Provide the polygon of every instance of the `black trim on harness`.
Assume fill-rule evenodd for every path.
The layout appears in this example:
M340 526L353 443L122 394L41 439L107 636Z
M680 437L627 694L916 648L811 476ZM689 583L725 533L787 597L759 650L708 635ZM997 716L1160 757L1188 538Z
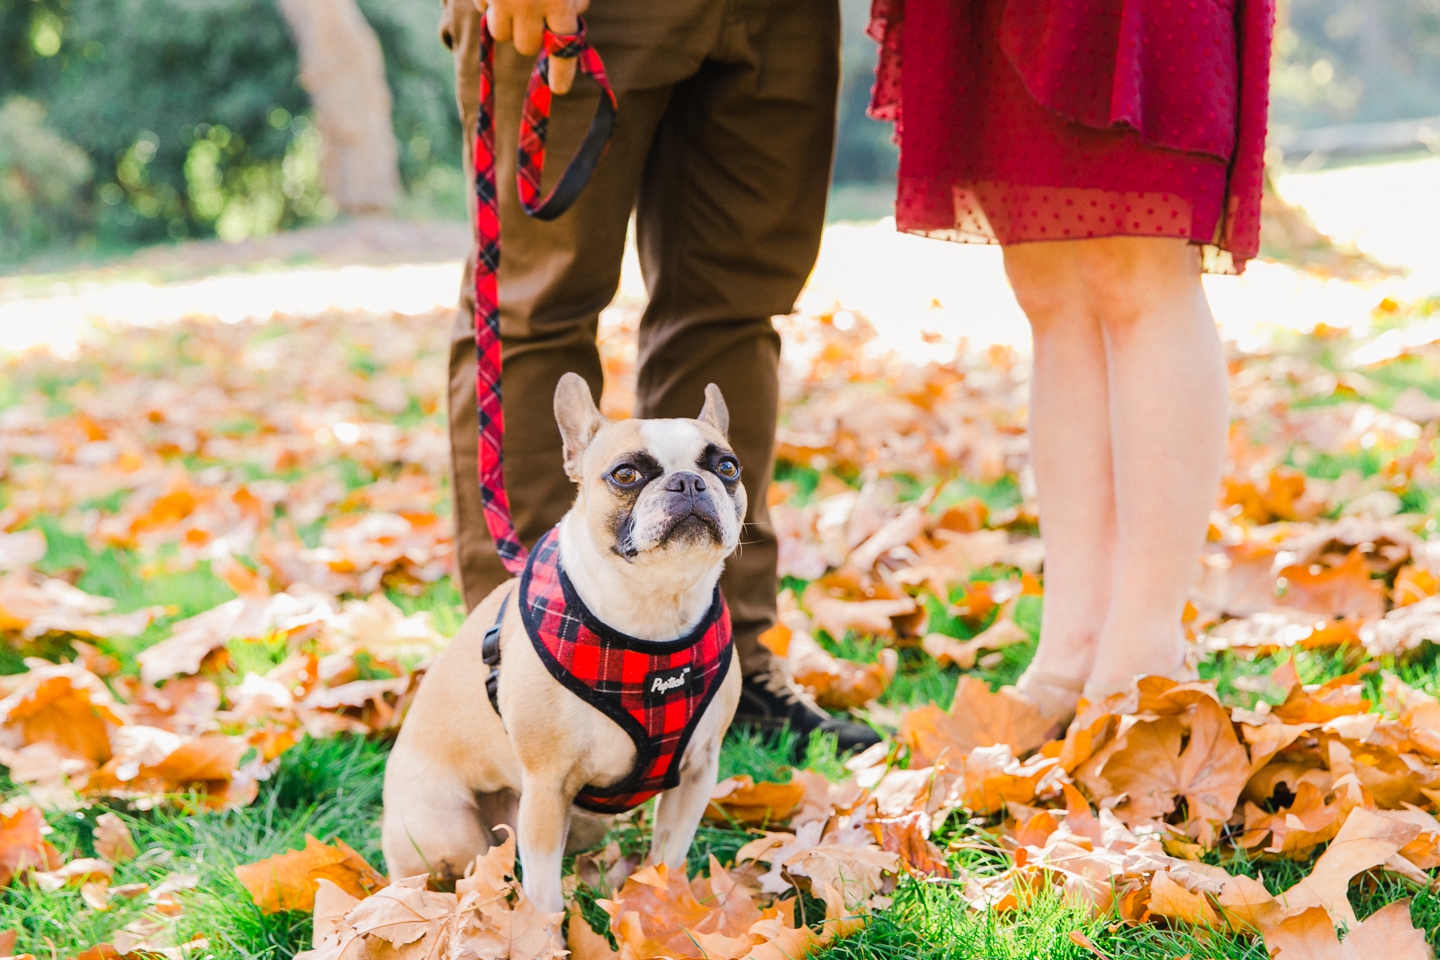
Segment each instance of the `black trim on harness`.
M495 622L486 633L482 642L482 659L489 669L485 683L486 691L493 710L498 718L500 714L498 694L500 659L500 634L510 600L514 594L513 590L504 597Z

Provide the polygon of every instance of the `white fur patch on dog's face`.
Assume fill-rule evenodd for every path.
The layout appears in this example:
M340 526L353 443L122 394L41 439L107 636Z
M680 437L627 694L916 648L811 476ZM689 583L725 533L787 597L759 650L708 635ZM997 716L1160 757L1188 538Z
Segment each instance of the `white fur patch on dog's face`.
M738 461L725 438L710 424L696 420L667 419L622 421L602 426L584 452L583 463L584 508L590 533L600 551L632 563L685 557L711 562L729 555L738 546L747 503Z
M681 420L639 420L640 433L646 444L646 449L658 458L670 470L681 470L693 468L709 442L696 422Z

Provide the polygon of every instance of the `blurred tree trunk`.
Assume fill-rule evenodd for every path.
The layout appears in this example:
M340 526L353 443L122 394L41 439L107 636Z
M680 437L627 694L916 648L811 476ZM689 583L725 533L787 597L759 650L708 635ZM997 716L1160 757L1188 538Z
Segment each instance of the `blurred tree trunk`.
M300 64L300 82L312 100L316 125L322 137L322 187L342 212L352 214L376 213L390 209L399 196L398 147L391 123L392 102L385 75L383 56L379 41L353 0L276 0L296 40Z

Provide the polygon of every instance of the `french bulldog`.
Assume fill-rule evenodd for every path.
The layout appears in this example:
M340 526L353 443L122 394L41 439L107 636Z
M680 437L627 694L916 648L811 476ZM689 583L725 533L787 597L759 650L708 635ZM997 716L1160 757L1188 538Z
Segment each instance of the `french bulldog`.
M635 743L619 724L556 680L542 661L518 612L519 577L504 583L477 607L425 674L388 760L384 783L383 850L392 878L428 873L440 881L453 880L497 839L492 830L501 822L515 828L526 894L545 912L563 910L561 863L568 846L578 850L598 840L606 822L571 805L581 789L611 787L631 774L637 755ZM597 409L585 380L571 372L557 386L553 409L562 435L565 472L578 486L577 500L556 529L560 564L585 607L605 626L640 641L665 642L687 637L712 610L723 565L739 543L747 502L737 459L728 443L728 410L717 386L710 384L698 418L608 421ZM739 701L741 683L737 659L732 656L680 756L679 784L661 792L654 815L650 862L681 868L716 781L721 742ZM485 636L501 616L497 714L485 692L489 670L481 655ZM655 695L665 695L687 678L679 671L656 679Z

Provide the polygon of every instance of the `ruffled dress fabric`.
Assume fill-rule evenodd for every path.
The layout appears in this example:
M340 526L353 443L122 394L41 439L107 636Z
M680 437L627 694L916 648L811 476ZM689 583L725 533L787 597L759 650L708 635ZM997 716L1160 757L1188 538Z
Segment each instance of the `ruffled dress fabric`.
M1258 250L1274 0L874 0L869 33L881 45L870 115L893 122L900 151L896 213L899 229L964 242L1001 244L1123 235L1181 238L1206 246L1206 270L1237 273Z

